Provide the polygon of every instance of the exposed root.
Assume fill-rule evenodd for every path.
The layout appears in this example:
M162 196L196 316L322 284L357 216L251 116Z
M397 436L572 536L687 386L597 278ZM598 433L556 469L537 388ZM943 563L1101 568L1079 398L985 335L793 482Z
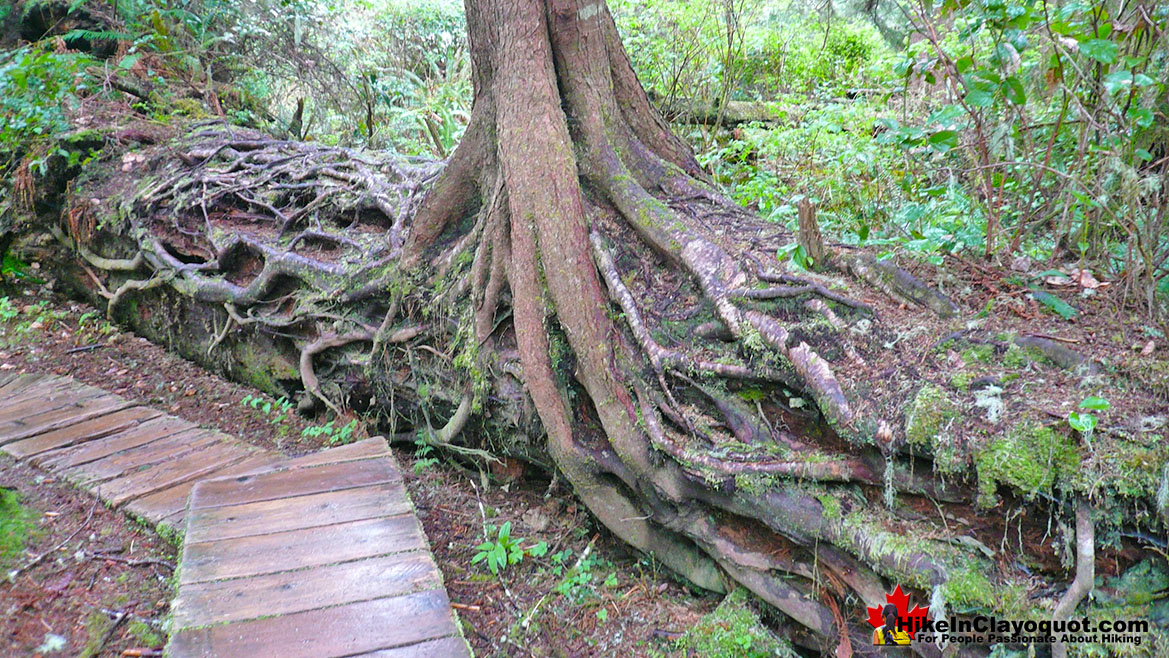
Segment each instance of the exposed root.
M1068 621L1083 598L1093 589L1095 578L1095 554L1094 525L1091 518L1091 509L1087 500L1081 499L1076 504L1076 571L1074 579L1052 613L1052 620L1056 622ZM1062 642L1057 642L1052 645L1052 654L1054 658L1067 658L1067 645Z

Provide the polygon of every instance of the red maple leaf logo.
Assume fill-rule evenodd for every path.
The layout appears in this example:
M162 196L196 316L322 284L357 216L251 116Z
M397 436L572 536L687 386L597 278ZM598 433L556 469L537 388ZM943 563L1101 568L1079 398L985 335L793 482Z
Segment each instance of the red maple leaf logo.
M897 608L899 620L899 628L907 633L912 637L920 630L928 619L928 608L922 608L916 604L912 610L908 609L909 601L909 596L903 592L902 587L898 584L892 594L886 594L886 603L893 603ZM883 626L885 622L883 614L884 605L874 607L867 607L868 615L868 623L875 628Z

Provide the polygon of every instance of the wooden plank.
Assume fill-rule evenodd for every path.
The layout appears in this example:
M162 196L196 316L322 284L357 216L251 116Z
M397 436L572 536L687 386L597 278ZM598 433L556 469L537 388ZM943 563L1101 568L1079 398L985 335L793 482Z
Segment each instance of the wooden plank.
M72 406L33 416L22 422L0 430L0 445L27 438L50 431L69 426L137 405L136 404L114 396L103 396L90 399Z
M265 574L328 564L368 557L425 548L426 542L417 519L412 515L365 520L213 542L184 542L180 585L198 582Z
M288 614L355 602L395 596L441 587L441 578L428 552L418 552L375 557L353 562L245 578L192 584L182 587L172 609L174 630Z
M256 475L281 470L316 466L389 456L388 447L385 438L379 436L338 447L325 449L297 457L282 460L281 463L270 468L258 469L252 474Z
M15 378L4 385L0 390L0 398L10 398L25 389L39 382L42 382L47 379L54 379L40 373L30 373L19 375Z
M460 637L449 637L395 648L360 654L356 658L470 658L471 654L465 641Z
M457 632L445 593L439 589L405 596L350 604L336 607L231 624L183 630L173 636L166 654L174 658L221 658L229 656L296 658L334 658L406 645L453 635Z
M131 407L131 408L93 419L68 427L52 431L6 445L3 450L19 459L23 459L49 451L63 448L87 441L100 438L126 430L143 422L162 415L159 411L146 407Z
M398 481L402 478L394 465L387 459L357 461L255 475L210 480L200 484L192 493L191 509L256 502Z
M47 376L11 384L1 396L5 402L0 408L5 414L12 407L19 403L38 400L58 401L73 396L93 393L93 387L89 387L70 378ZM0 417L9 418L8 414Z
M70 479L87 488L92 488L95 483L112 479L133 471L145 468L167 459L173 459L216 443L217 439L211 431L194 428L142 446L82 465L66 469L62 472Z
M194 479L130 501L125 506L126 510L156 523L164 523L176 528L182 527L185 520L185 512L191 491L198 481ZM205 475L204 479L240 474L271 466L282 460L278 456L267 453L258 453L242 462L219 468L213 472Z
M240 462L252 453L233 440L223 441L227 435L219 434L217 442L177 459L154 464L146 468L132 470L120 477L103 483L101 487L102 499L115 506L119 506L132 499L156 492L171 486L198 479L220 468Z
M6 372L0 373L0 396L4 396L3 392L6 386L22 375L12 371L8 371Z
M49 469L56 470L77 466L107 457L116 453L168 437L179 432L199 429L190 422L171 416L164 416L140 424L120 433L72 447L63 452L34 457L31 461L35 464Z
M280 499L194 510L189 517L186 542L213 541L296 529L330 525L336 523L403 514L412 511L402 482L386 484Z
M58 387L51 381L22 392L20 395L6 399L0 410L0 425L7 426L34 415L62 408L82 400L91 398L97 395L90 391L82 392L72 388L64 388Z

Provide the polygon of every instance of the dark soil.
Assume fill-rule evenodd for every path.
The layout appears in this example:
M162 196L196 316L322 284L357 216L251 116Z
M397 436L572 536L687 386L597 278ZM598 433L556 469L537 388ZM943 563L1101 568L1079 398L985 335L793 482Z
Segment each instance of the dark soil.
M0 486L14 488L29 520L25 546L20 554L0 565L0 655L9 656L121 656L124 649L161 649L166 637L161 627L173 595L172 579L177 549L152 531L68 485L0 454ZM45 650L57 641L60 648L50 653Z

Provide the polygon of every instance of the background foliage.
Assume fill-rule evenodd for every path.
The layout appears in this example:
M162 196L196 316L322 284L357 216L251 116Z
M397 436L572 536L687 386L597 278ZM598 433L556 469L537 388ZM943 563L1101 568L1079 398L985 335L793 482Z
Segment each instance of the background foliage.
M731 102L752 101L767 121L736 125L677 125L698 149L702 163L742 201L773 221L795 225L795 207L805 197L817 204L821 225L831 238L847 244L877 244L939 263L950 253L1057 264L1076 261L1125 284L1129 301L1159 314L1169 293L1169 230L1165 224L1169 5L1157 3L1008 0L882 0L811 2L798 0L610 0L642 84L668 115L691 102L723 111ZM68 130L70 107L109 88L93 78L96 68L157 77L161 71L180 72L192 89L146 91L158 120L210 112L293 137L444 158L458 142L468 118L471 91L461 3L456 0L117 0L111 5L80 0L56 12L64 26L32 44L15 39L0 56L0 165L9 170L31 153L38 137ZM12 26L56 1L6 2L0 3L0 21ZM98 52L102 43L118 44L112 57Z

